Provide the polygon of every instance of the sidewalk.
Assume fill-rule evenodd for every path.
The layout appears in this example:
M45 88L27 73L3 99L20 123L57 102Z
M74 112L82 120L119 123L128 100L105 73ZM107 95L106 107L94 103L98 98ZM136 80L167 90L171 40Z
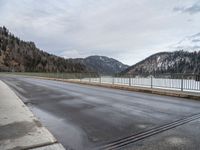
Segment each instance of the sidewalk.
M0 150L23 150L27 149L38 150L64 150L63 146L57 142L57 141L49 131L44 127L41 124L35 116L29 110L24 104L8 86L0 80Z

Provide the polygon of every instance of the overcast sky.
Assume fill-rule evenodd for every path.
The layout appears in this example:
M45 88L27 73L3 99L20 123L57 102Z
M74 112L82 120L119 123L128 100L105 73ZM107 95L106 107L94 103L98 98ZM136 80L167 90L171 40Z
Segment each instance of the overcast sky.
M68 58L82 57L86 57L90 55L103 55L117 59L127 64L131 65L143 59L151 54L161 51L166 51L170 45L175 44L184 38L188 36L194 35L200 32L200 0L0 0L0 24L1 26L5 25L12 33L24 40L29 41L34 41L38 48L51 53Z

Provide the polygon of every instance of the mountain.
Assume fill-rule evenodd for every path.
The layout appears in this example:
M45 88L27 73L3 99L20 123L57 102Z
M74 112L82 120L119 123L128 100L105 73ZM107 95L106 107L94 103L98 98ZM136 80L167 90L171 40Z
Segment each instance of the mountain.
M112 58L109 58L104 56L100 56L94 55L96 56L90 56L86 58L82 58L74 59L74 62L78 62L85 65L86 66L91 70L100 74L108 75L112 75L113 74L118 73L128 68L128 65L126 65Z
M63 72L85 72L87 71L86 67L82 64L78 63L75 63L70 60L69 60L49 54L45 52L38 49L33 42L27 42L23 41L16 37L12 34L4 27L0 27L0 71L11 71L32 72L58 72L56 71Z
M154 74L173 73L188 73L190 74L197 73L195 74L200 73L200 51L191 52L185 51L177 51L173 52L165 52L157 53L132 66L128 68L120 74L128 74L147 75Z

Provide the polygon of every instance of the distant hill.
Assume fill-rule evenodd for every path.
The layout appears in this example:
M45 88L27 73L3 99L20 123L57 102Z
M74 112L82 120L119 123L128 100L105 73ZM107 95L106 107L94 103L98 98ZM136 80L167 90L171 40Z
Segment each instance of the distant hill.
M77 62L81 62L79 63L86 65L88 69L93 71L99 73L99 74L110 75L121 72L122 71L128 68L128 65L126 65L112 58L109 58L104 56L100 56L94 55L96 56L90 56L86 58L81 58L75 59L72 61Z
M58 72L56 71L63 72L85 72L87 71L86 67L82 64L79 63L75 63L70 60L55 56L47 53L38 49L33 42L27 42L23 41L16 37L12 34L4 27L0 27L0 71L7 71L38 72Z
M157 53L147 58L128 68L124 71L123 70L122 74L132 74L145 75L167 73L193 73L200 73L200 51L191 52L183 51L177 51L173 52L165 52Z

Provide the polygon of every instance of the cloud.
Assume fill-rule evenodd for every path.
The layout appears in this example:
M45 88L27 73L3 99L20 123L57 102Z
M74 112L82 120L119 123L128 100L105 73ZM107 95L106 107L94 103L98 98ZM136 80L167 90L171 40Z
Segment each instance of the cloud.
M180 50L195 51L199 51L200 49L200 33L196 33L196 34L189 36L186 37L177 43L171 45L167 48L174 50Z
M197 43L200 42L200 39L196 39L192 40L193 43Z
M65 58L84 58L85 56L85 55L80 53L79 51L75 50L66 50L68 51L63 51L58 55Z
M165 1L161 0L152 0L154 1L144 0L137 1L129 0L74 0L22 0L0 0L0 25L4 25L14 34L24 40L34 41L39 48L51 53L69 58L70 57L86 57L90 55L104 55L118 59L130 65L135 63L156 52L165 51L165 47L179 40L188 35L192 35L195 33L199 33L200 19L199 14L186 16L181 13L175 13L170 10L185 3L185 9L188 8L194 4L194 0L169 0Z
M175 6L174 11L185 13L188 13L192 15L195 14L199 13L200 11L200 2L198 2L194 3L192 6L186 7L176 7Z

